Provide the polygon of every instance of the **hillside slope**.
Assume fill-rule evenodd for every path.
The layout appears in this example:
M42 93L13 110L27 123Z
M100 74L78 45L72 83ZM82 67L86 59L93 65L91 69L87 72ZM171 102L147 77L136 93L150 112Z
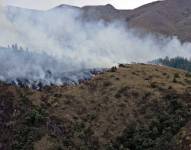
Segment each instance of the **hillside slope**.
M84 149L93 149L97 150L116 149L144 150L145 149L180 149L189 150L190 141L185 140L185 134L181 134L183 130L188 130L187 134L189 135L189 122L191 119L190 105L191 107L191 75L183 71L155 65L133 64L135 65L121 65L118 69L114 68L102 74L95 76L92 80L82 83L78 86L60 87L47 87L39 91L12 86L1 83L0 88L0 111L0 149L7 150L11 149L18 150L31 150L29 149L42 150L71 149L71 150Z

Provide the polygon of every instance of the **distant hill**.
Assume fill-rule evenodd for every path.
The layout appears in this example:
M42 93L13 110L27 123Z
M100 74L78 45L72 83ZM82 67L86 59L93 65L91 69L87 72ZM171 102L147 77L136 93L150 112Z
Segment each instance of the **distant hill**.
M115 8L110 4L97 6L90 6L78 7L67 5L60 5L47 11L51 11L62 10L64 14L65 9L73 9L78 10L81 14L80 18L86 21L94 21L103 20L107 22L112 22L118 20L123 20L127 26L134 28L138 28L143 29L143 31L163 34L169 36L177 36L183 41L191 41L191 0L166 0L162 1L159 1L144 5L138 8L131 10L119 10ZM8 12L9 16L14 15L25 13L28 14L31 12L35 14L34 16L42 15L45 12L43 11L30 10L12 7L8 7ZM28 16L31 17L31 15Z
M83 13L83 19L91 21L102 20L108 21L121 20L125 21L130 27L143 29L144 31L165 34L163 35L173 36L173 35L177 36L183 41L191 41L191 2L190 0L166 0L162 1L159 1L144 5L138 8L131 10L119 10L115 9L112 5L109 4L104 6L86 6L78 9L82 11Z

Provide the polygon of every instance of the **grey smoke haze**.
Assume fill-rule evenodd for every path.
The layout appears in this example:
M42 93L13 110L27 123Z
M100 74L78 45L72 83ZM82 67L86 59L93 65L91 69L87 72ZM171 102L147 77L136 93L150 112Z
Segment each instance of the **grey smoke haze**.
M64 77L70 77L75 80L79 79L79 74L71 74L71 72L77 72L92 68L105 68L110 67L119 63L142 62L146 62L157 58L166 56L173 57L178 56L191 57L191 43L186 43L182 44L176 37L172 37L166 38L162 37L158 38L151 34L146 35L139 37L135 30L127 29L122 22L115 22L108 24L101 21L99 22L84 22L80 21L81 11L74 9L56 9L43 12L36 12L29 10L21 10L17 8L9 7L5 9L1 8L0 19L2 20L0 24L0 45L5 47L8 45L16 43L24 48L24 50L0 48L0 70L1 68L0 78L5 81L13 79L22 78L38 81L39 80L45 80L47 84L55 83L56 84L61 84ZM47 72L50 71L53 77L48 77ZM81 74L80 79L86 74Z

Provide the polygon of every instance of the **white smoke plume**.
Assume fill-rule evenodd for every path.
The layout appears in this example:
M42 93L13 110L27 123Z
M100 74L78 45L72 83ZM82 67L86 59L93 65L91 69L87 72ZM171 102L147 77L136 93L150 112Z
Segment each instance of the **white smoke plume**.
M191 57L191 43L182 43L175 37L164 38L164 37L157 38L151 34L142 36L138 36L135 31L124 27L122 22L114 22L106 25L103 21L95 22L82 22L80 19L81 12L79 10L68 8L58 8L42 12L9 7L3 10L1 6L0 13L0 17L1 21L0 26L0 45L3 47L15 43L22 46L22 50L14 46L13 48L0 48L0 67L1 71L0 75L0 79L5 81L10 80L14 80L20 78L37 81L40 80L46 81L46 84L62 84L63 78L70 77L76 81L86 75L91 76L87 72L84 74L79 74L80 71L95 68L107 68L119 63L142 62L146 62L161 57L169 56L170 57L180 56L185 57ZM50 74L54 74L50 78ZM78 72L72 74L71 72Z

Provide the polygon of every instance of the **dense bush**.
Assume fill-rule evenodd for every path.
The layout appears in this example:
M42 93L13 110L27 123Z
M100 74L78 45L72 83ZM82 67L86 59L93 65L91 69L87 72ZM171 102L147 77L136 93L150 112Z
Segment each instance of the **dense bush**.
M113 144L112 149L119 150L124 150L128 149L135 150L158 150L169 149L169 145L170 141L174 135L178 132L181 127L183 127L190 117L191 115L189 106L187 105L180 99L176 96L168 95L163 98L165 102L163 106L158 106L153 103L153 107L148 109L156 110L151 114L146 114L147 116L145 121L141 120L136 120L133 122L126 128L121 136L117 138L117 139Z
M43 133L43 130L39 128L23 126L21 126L19 130L18 128L15 132L14 140L12 144L12 149L15 150L33 150L33 142L40 139Z
M27 99L26 97L22 97L20 107L26 107L26 109L22 109L22 113L20 117L20 121L18 121L16 126L13 130L14 135L13 137L13 141L11 145L12 149L17 150L32 150L33 148L33 143L38 140L43 136L45 131L44 130L46 124L47 114L45 110L39 107L35 106L29 106L27 103L26 105ZM28 110L27 108L28 106Z
M25 117L25 122L26 120L27 125L31 126L38 125L45 121L46 117L46 114L44 110L39 108L34 108L36 109L33 109L27 113Z

